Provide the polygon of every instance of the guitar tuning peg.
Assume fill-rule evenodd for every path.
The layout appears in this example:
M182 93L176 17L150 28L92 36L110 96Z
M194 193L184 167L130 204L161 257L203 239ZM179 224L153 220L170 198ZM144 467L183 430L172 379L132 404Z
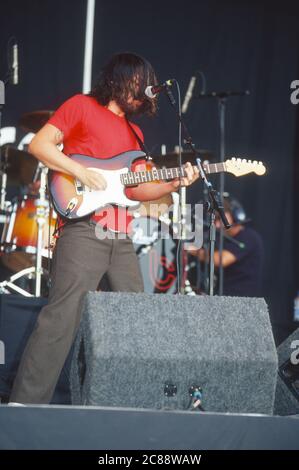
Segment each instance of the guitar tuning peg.
M234 157L233 156L231 160L234 161L237 159Z
M259 163L255 160L254 162L253 160L253 164L256 165Z
M242 161L242 163L247 163L247 159L243 158Z
M241 162L241 158L238 158L237 161L239 164Z

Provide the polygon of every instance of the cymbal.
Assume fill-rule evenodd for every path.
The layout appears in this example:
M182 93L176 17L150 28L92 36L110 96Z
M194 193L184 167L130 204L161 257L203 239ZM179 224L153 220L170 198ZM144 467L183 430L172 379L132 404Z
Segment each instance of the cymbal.
M31 132L35 133L39 131L46 123L49 119L53 113L53 111L47 110L42 110L38 111L35 111L23 114L20 119L19 121L19 125L21 128L27 132Z
M171 152L164 155L158 155L152 156L153 162L157 165L162 167L163 166L169 167L174 166L178 166L179 162L178 161L178 152ZM196 151L199 155L202 160L207 160L211 161L215 160L215 155L211 151L204 149L196 149ZM195 155L190 151L182 150L182 163L184 164L188 162L195 163Z
M27 185L32 182L38 165L37 159L27 152L19 150L11 145L6 145L1 147L1 155L0 170L7 173L8 179L8 183L14 183L23 185Z

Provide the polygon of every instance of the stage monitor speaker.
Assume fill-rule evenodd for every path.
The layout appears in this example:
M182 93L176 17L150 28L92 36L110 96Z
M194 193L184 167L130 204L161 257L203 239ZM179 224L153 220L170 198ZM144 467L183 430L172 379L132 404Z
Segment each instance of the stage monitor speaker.
M279 365L275 400L274 413L277 415L299 415L299 328L291 334L277 349Z
M266 304L263 299L222 297L120 293L91 293L86 296L83 318L75 346L71 374L71 387L73 404L161 409L199 409L199 401L204 410L224 412L273 414L277 369L277 356Z
M8 401L12 386L23 351L36 322L39 313L42 307L47 303L47 299L43 298L35 298L9 294L0 295L0 343L2 347L2 361L0 361L0 395L2 402ZM71 359L71 352L62 371L52 399L52 404L70 404L71 400L69 380Z

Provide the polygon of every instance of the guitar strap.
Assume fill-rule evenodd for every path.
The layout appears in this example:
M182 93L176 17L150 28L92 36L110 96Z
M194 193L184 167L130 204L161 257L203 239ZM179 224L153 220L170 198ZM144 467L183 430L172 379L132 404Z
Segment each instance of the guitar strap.
M152 160L152 158L148 149L144 143L140 138L135 130L127 118L126 116L126 121L129 127L136 139L140 147L145 154L146 156L146 160Z

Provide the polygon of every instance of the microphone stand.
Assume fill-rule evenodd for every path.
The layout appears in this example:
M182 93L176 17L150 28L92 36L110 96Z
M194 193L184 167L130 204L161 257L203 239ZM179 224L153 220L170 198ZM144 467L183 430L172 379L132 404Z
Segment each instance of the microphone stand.
M3 161L2 163L1 133L2 123L2 111L3 107L5 104L5 83L2 81L0 81L0 161L1 169L0 167L1 181L0 206L0 210L3 211L5 210L6 191L7 181L7 172L6 174L7 165L6 158L4 163Z
M226 104L226 97L218 97L219 120L220 142L220 162L223 163L225 156L225 126ZM224 230L222 224L220 228L219 247L219 288L219 296L223 296L223 291L224 273L222 260L224 241ZM223 197L225 181L225 172L220 172L220 194L222 205L223 203Z
M191 150L195 157L200 175L203 180L207 190L209 199L208 208L210 215L210 259L209 282L209 295L214 295L214 253L216 236L215 213L218 212L223 224L228 229L230 226L225 215L223 206L218 193L213 187L211 183L207 178L200 156L196 149L185 123L181 116L181 112L178 112L175 105L176 103L169 86L165 85L165 90L171 105L175 111L175 112L184 135L184 140Z
M220 160L222 164L224 162L225 154L225 127L226 105L227 98L233 96L244 96L250 94L249 90L243 91L227 91L204 93L206 94L201 93L193 99L217 98L218 100L219 121L220 141L219 151L220 153ZM223 285L224 275L222 259L224 239L224 229L222 224L220 228L219 247L219 296L223 295ZM220 175L220 196L221 202L223 205L223 197L225 181L225 174L223 171Z

